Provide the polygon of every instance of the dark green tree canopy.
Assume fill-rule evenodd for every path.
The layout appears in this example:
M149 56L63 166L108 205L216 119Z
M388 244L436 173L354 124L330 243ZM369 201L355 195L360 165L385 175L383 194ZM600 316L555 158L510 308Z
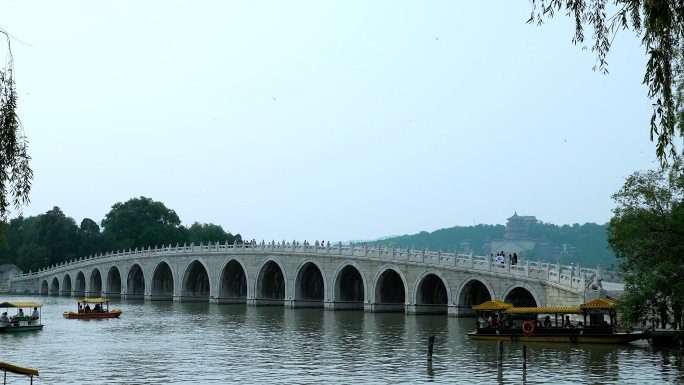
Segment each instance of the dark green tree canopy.
M684 304L684 264L682 258L684 254L684 179L680 162L676 160L670 168L653 171L636 172L627 178L623 188L612 196L618 205L613 211L614 215L609 224L608 241L620 263L621 274L626 281L625 292L620 301L623 312L623 319L631 323L639 323L644 321L657 311L681 309Z
M201 243L206 244L209 242L215 243L217 242L222 243L226 242L230 244L236 241L237 238L230 233L225 232L222 227L219 225L194 222L188 230L189 236L189 241L197 245Z
M175 211L167 208L163 203L154 201L150 198L141 197L131 199L124 203L119 202L114 204L101 223L104 235L114 236L118 249L125 250L132 248L143 248L174 244L186 238L184 230L181 226L181 221Z
M607 73L607 57L616 33L621 30L629 30L641 38L648 60L643 81L648 87L648 97L653 100L653 112L650 122L650 136L652 141L656 140L656 154L663 167L679 155L675 143L675 137L684 135L684 127L682 119L682 80L681 55L684 42L684 0L532 0L532 13L528 22L542 24L545 17L552 18L556 12L563 12L575 21L575 33L572 42L584 46L586 38L585 27L591 28L592 49L598 59L595 68Z

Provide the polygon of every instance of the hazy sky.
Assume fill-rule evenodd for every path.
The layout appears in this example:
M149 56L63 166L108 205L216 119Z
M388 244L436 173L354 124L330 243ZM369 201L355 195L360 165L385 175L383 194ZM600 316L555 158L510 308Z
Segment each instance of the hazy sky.
M164 1L25 1L0 3L0 27L11 34L21 119L30 142L34 182L25 216L39 215L57 206L78 224L86 217L100 223L113 204L142 196L164 203L188 226L195 222L219 224L227 231L259 240L331 240L368 239L477 224L503 224L515 212L558 225L609 221L614 203L611 198L632 171L655 168L655 146L649 139L650 100L642 82L646 59L641 43L630 31L619 34L609 58L609 76L592 71L596 55L571 43L573 24L562 14L540 27L527 24L531 9L529 1L226 1Z

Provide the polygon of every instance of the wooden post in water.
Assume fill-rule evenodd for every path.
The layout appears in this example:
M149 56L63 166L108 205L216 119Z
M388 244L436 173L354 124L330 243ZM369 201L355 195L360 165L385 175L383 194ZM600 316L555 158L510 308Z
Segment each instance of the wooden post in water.
M503 358L503 342L502 340L498 340L497 358L497 361L499 366L502 366Z
M523 358L523 368L526 368L526 366L527 350L526 345L523 345L523 354L522 352Z
M432 361L433 350L434 344L434 336L429 336L428 339L427 357L427 361Z

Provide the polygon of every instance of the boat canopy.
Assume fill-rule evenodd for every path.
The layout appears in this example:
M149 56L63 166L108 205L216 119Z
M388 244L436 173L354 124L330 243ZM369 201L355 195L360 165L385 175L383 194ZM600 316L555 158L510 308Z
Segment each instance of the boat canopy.
M508 309L513 307L513 304L497 300L491 300L478 305L473 306L472 309L475 310L503 310Z
M1 303L0 304L0 308L21 308L38 307L42 307L42 304L41 304L34 302L3 302Z
M579 306L559 306L557 307L511 307L504 311L504 313L509 314L521 314L538 313L551 314L556 313L565 314L580 313L581 310Z
M603 298L599 298L584 304L580 305L581 310L582 309L611 309L615 307L616 303L610 300Z
M83 298L85 299L80 299L76 302L81 303L105 303L109 302L109 299L103 298Z
M29 368L26 368L10 364L2 362L0 362L0 370L17 374L29 376L39 376L38 370Z

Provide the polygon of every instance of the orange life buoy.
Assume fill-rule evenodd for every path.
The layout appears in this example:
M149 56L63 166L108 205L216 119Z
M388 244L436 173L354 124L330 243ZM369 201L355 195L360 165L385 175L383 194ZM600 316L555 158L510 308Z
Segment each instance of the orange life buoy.
M529 335L533 333L535 327L533 322L528 321L523 323L522 328L523 332L525 335Z

